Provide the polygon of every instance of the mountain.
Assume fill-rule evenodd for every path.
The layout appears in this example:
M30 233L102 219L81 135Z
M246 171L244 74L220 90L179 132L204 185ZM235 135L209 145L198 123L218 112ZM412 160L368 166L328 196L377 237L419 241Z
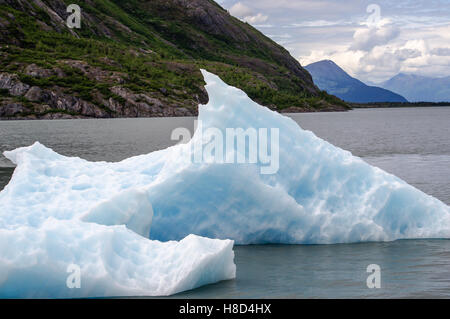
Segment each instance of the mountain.
M400 73L387 81L380 84L383 87L403 95L411 102L450 102L450 77L434 78L417 75Z
M219 75L229 84L243 89L252 99L275 110L287 111L347 110L349 106L337 98L319 90L314 84L310 75L286 50L249 25L235 18L213 1L209 0L69 0L0 0L0 117L7 118L127 117L196 115L198 103L206 103L208 99L199 69L204 68ZM78 4L81 8L81 29L69 29L65 23L68 17L67 6L72 3Z
M358 80L352 77L332 61L328 60L323 60L310 64L305 67L311 74L316 85L321 89L340 98L345 101L349 102L360 103L387 102L408 102L405 98L388 90L379 87L369 86Z

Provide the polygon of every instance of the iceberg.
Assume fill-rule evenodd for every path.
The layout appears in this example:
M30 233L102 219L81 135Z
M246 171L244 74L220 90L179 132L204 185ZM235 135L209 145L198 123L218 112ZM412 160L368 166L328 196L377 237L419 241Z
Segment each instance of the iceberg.
M422 192L398 178L366 163L349 152L336 147L301 128L291 119L257 104L242 91L223 82L218 76L202 70L209 98L208 104L199 106L198 126L190 141L148 154L132 157L117 163L91 162L79 158L63 156L38 143L3 153L17 166L10 182L0 194L0 296L51 297L168 295L222 280L235 278L232 244L326 244L368 241L387 241L409 238L450 238L450 208L439 200ZM81 289L66 288L67 265L80 265Z
M190 235L178 242L172 241L164 243L147 239L120 225L109 226L73 221L58 221L50 217L38 227L24 226L14 229L0 229L0 298L73 298L127 296L165 296L223 280L235 278L234 254L232 241L211 239Z

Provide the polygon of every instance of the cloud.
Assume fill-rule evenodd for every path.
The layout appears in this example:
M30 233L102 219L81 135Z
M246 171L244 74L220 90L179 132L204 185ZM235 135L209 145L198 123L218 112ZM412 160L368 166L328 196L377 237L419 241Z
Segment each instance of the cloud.
M293 23L285 27L322 27L341 26L350 25L354 22L347 20L339 20L335 21L323 20L312 20L308 21L304 21L296 23Z
M268 16L264 15L260 13L256 14L258 15L248 16L246 16L241 19L244 19L242 20L251 24L255 24L262 23L266 22L268 20Z
M413 58L420 57L422 54L422 52L416 49L410 49L404 48L406 49L399 49L394 52L394 53L398 60L402 61L407 60Z
M359 0L344 1L326 0L279 0L275 1L271 0L259 0L254 2L256 6L267 11L272 11L277 10L281 12L282 11L286 13L293 11L298 14L299 13L306 13L307 16L312 13L316 14L317 13L323 16L329 12L347 12L355 7L355 2L361 1Z
M261 13L254 14L253 10L240 2L238 2L230 8L229 12L232 15L239 18L244 21L251 24L257 24L266 22L268 20L268 16Z
M399 36L400 32L399 28L392 26L384 26L380 27L362 28L355 31L353 38L353 43L349 50L356 50L369 51L375 47L375 46L387 44L392 40Z
M283 46L304 65L324 59L331 59L353 76L367 82L381 82L395 75L399 72L412 73L435 77L450 76L450 0L433 1L423 0L379 0L375 2L371 0L276 0L260 0L256 1L244 0L219 0L229 9L237 5L231 12L242 20L251 23L262 32ZM381 10L368 10L370 3L377 3ZM266 20L267 15L267 22L254 22ZM253 19L245 17L258 17Z
M341 46L337 45L339 46L335 46L329 50L315 50L311 51L309 55L301 58L300 59L301 64L305 66L311 63L316 62L322 60L330 59L343 68L347 72L351 75L354 76L360 67L359 61L365 54L361 51L349 51L345 50L346 46Z
M409 40L405 42L400 42L374 47L371 51L366 53L359 61L360 66L359 69L355 72L358 77L365 79L371 78L374 81L380 82L401 72L406 73L420 73L425 74L430 70L429 67L431 61L426 42L423 40Z
M274 25L270 24L257 24L259 25L254 25L255 27L260 28L274 28Z
M229 12L234 16L240 18L253 15L253 13L251 9L245 5L240 2L238 2L230 8Z
M423 40L412 40L404 41L398 40L387 44L376 46L369 51L355 50L349 50L347 45L336 45L328 50L312 50L308 56L300 58L301 64L307 64L325 59L331 59L352 76L366 82L381 82L401 72L410 73L431 74L434 72L442 72L446 67L445 65L446 61L441 61L442 66L436 67L436 60L431 58L426 42Z

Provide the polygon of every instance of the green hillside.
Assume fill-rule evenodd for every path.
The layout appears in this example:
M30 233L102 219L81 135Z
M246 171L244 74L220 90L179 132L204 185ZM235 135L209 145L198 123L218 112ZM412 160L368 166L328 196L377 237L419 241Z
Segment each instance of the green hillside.
M151 0L147 1L93 0L78 1L72 0L0 0L0 118L122 117L197 115L197 104L207 102L207 96L199 69L204 68L219 75L227 82L244 90L251 98L273 109L281 111L310 111L343 110L349 108L344 102L319 90L313 83L311 77L286 50L249 25L233 17L214 2L209 0ZM70 29L66 26L67 4L78 3L82 10L81 29Z

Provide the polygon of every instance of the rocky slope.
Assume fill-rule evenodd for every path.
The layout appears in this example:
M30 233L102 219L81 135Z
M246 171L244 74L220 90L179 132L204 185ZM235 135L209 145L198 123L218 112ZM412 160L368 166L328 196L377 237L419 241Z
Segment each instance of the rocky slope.
M140 117L153 116L177 116L196 115L198 103L206 103L207 98L199 68L205 68L219 75L230 84L241 88L258 102L280 111L305 111L344 110L349 107L340 100L321 91L315 86L308 72L284 49L249 25L238 20L211 0L89 0L81 1L69 0L0 0L0 118ZM72 3L79 4L82 10L81 29L70 29L66 26L67 6Z

